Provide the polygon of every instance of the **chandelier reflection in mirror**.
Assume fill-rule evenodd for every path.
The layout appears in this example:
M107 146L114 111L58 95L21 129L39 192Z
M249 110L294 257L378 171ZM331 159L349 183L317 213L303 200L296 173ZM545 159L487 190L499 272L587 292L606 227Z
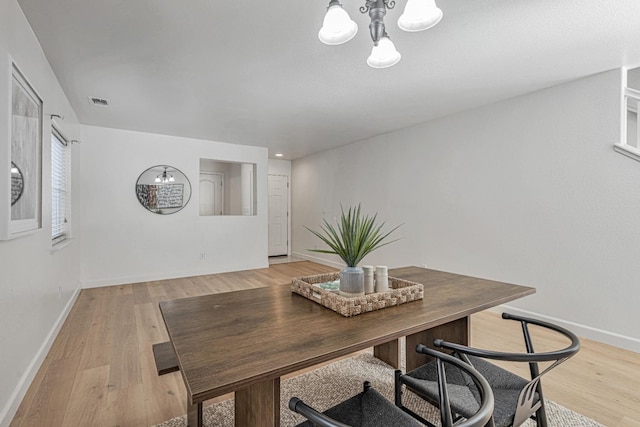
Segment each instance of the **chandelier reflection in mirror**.
M365 0L365 5L360 8L360 12L369 14L371 21L369 27L374 46L370 55L367 60L367 64L374 68L385 68L393 66L400 61L401 55L397 50L387 34L384 21L387 10L395 8L395 0ZM328 45L337 45L345 43L353 38L357 32L358 26L343 8L339 0L330 0L327 12L323 21L323 25L318 34L320 41ZM404 11L398 21L398 25L403 31L414 32L426 30L436 25L441 19L443 15L442 10L437 7L434 0L407 0Z
M174 182L175 180L174 176L171 174L167 172L167 167L164 167L164 171L160 174L156 176L155 181L155 183L165 183Z

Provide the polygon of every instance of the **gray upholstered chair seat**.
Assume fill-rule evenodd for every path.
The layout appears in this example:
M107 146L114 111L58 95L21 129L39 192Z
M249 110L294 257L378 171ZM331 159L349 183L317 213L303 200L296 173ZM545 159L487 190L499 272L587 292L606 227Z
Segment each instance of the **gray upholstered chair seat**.
M407 427L424 426L407 414L397 409L394 404L372 388L368 389L357 395L331 408L324 412L327 416L353 427L374 426L387 427ZM310 421L306 421L298 425L298 427L312 427L315 425Z
M497 427L510 426L513 422L513 409L516 405L519 393L527 385L528 381L516 375L482 359L471 355L470 360L475 369L482 374L492 386L495 401L494 412L494 422ZM455 366L447 365L446 372L452 411L467 417L477 412L480 399L477 389L470 377ZM426 397L431 401L438 401L438 389L436 365L433 361L410 372L403 376L401 382Z

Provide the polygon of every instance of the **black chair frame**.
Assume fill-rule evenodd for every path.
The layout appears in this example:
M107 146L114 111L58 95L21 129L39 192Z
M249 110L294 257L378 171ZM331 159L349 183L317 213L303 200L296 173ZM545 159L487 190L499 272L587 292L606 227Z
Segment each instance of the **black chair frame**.
M389 427L393 426L402 427L417 427L423 425L396 406L389 400L372 387L370 383L366 380L362 392L342 402L329 409L324 413L319 412L296 397L291 398L289 402L289 409L306 417L307 421L299 426L311 424L316 427L353 427L346 422L355 422L357 427ZM376 412L362 412L371 410Z
M513 320L521 323L526 349L526 353L501 352L475 348L445 341L441 339L434 340L434 347L450 350L458 357L465 362L472 365L471 361L468 356L473 356L484 359L515 362L524 362L529 364L531 379L520 392L518 398L512 425L519 426L530 418L535 419L538 427L547 427L548 423L544 403L544 397L541 384L541 377L576 354L580 348L580 342L577 336L570 331L554 324L536 319L503 313L502 318L508 320ZM570 340L570 344L564 348L552 351L535 353L533 342L529 329L529 325L536 325L557 332ZM541 372L538 363L553 362ZM421 397L428 399L427 395Z
M440 400L439 405L442 427L452 427L455 421L451 412L445 369L445 364L451 364L467 373L478 388L481 398L481 402L475 414L456 426L461 427L483 427L487 425L492 425L491 420L494 407L494 398L489 383L470 365L457 358L442 352L430 349L420 345L421 351L435 358L438 364L438 384ZM297 397L292 397L289 402L289 409L304 416L318 427L350 427L307 405ZM398 404L401 399L401 392L396 386L395 395L395 402L389 402L391 409L407 413L412 417L429 426L436 427L432 423L414 413L410 409ZM373 389L368 381L364 383L363 394ZM396 381L401 374L401 370L395 370Z
M470 364L460 359L447 354L427 347L419 343L416 347L416 351L434 358L437 369L439 401L437 405L440 411L441 423L443 427L461 426L468 427L476 427L493 426L492 416L494 405L494 398L489 384L483 376ZM477 387L481 397L481 403L477 412L462 422L458 422L461 418L452 413L446 377L445 364L449 363L468 374ZM395 370L395 405L429 427L436 427L435 425L402 404L402 386L400 379L403 375L400 370ZM416 392L416 394L428 401L432 400Z
M351 427L347 425L335 420L307 405L300 399L296 397L292 397L289 402L289 409L304 416L315 425L321 427ZM363 392L368 391L371 386L369 381L365 381Z

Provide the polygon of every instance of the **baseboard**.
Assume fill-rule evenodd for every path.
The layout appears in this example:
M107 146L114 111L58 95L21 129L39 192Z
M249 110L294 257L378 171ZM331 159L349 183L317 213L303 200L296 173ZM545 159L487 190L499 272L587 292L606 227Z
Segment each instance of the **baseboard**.
M81 289L76 289L50 331L34 357L26 368L25 372L20 379L8 401L0 413L0 427L8 427L16 413L22 400L49 351L77 298Z
M269 268L268 260L266 257L263 263L250 266L233 266L220 270L221 269L214 270L210 269L204 270L198 270L178 272L169 274L165 273L125 276L87 280L82 280L81 285L83 289L95 288L145 282L165 280L175 279L198 276L248 270L264 268Z
M182 272L184 273L164 274L156 274L138 275L114 277L96 279L86 280L82 280L81 283L82 289L87 289L122 285L146 282L175 279L208 274L213 274L215 273L195 272Z
M507 305L503 305L492 309L492 311L501 312L503 311L522 316L536 318L556 324L570 330L580 337L585 338L638 353L640 353L640 340L636 338L630 337L580 324L549 316L541 315L537 313L517 308Z
M297 252L292 252L292 256L293 256L315 262L316 263L325 265L339 269L343 269L346 265L342 262L336 262L317 257L309 255L310 254Z

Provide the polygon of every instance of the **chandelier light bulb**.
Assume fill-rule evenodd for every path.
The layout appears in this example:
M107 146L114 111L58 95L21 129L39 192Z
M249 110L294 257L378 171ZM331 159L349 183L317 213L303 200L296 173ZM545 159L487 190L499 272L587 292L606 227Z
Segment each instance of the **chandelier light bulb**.
M390 67L398 63L401 58L401 54L396 49L392 41L386 35L379 40L378 45L373 47L371 54L366 61L368 65L373 68L385 68Z
M345 43L353 38L357 32L358 28L357 24L352 20L346 11L342 8L341 4L332 2L328 9L324 19L323 25L318 34L318 36L321 42L328 45L337 45Z
M175 182L175 178L174 178L173 174L167 172L167 167L165 167L163 172L161 174L157 175L154 181L154 182L158 183L165 184L169 182Z
M407 0L407 2L403 13L398 20L398 25L403 31L413 32L422 31L430 28L436 25L442 19L443 13L436 5L435 0Z
M16 167L12 167L10 171L12 175L13 174L18 174L19 172L18 168Z

